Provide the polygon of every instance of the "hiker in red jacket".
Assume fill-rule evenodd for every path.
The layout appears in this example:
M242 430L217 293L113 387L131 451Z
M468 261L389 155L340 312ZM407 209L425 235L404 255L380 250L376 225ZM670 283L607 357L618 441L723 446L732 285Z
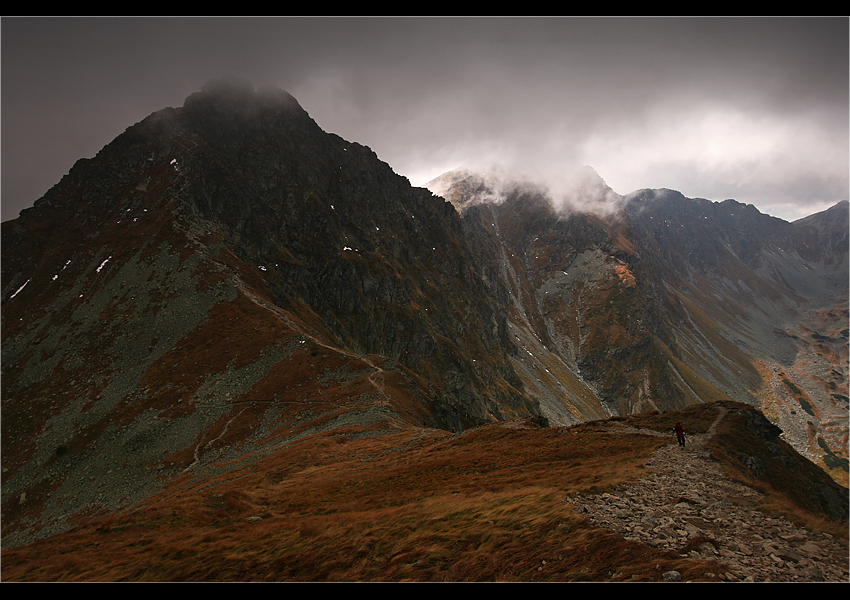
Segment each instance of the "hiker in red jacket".
M685 445L685 429L682 424L677 422L673 428L678 440L679 446L684 447Z

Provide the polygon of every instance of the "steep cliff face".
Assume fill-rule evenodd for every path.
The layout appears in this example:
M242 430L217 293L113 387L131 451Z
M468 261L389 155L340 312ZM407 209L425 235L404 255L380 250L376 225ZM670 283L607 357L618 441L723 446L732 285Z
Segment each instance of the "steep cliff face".
M584 211L558 209L541 188L461 171L446 174L428 185L455 203L470 231L486 231L490 238L477 244L479 264L489 264L489 278L501 281L511 292L511 329L518 352L512 359L528 390L540 399L542 408L552 422L583 420L602 414L628 414L653 409L670 410L696 403L730 398L763 407L784 429L797 448L818 463L830 462L838 479L846 478L847 296L847 203L794 224L759 213L755 208L730 200L719 203L687 198L672 190L641 190L614 202L601 179L591 189L601 196Z
M317 316L339 344L356 352L386 355L419 372L446 390L448 402L458 402L458 414L468 412L466 425L529 410L518 388L519 381L505 362L506 318L473 268L459 218L450 204L398 176L369 149L327 134L303 118L283 135L271 134L282 129L273 116L249 120L250 131L227 136L214 127L207 130L208 114L229 114L228 107L210 103L209 96L186 100L186 119L198 128L203 142L217 149L187 167L198 174L192 195L203 218L226 226L229 248L243 260L267 268L264 280L274 303L289 308L303 302Z
M624 213L603 214L556 209L543 190L524 185L496 187L485 179L473 174L453 173L430 185L444 192L463 214L468 227L489 230L493 246L500 249L488 257L500 265L501 276L511 291L511 325L518 351L514 361L525 382L541 399L551 421L570 422L612 414L628 414L657 408L666 410L701 401L683 378L669 345L673 336L664 320L663 289L637 249L633 225ZM601 180L592 188L612 194ZM596 205L611 205L607 196ZM479 262L485 263L489 258L480 255Z
M784 432L786 437L800 452L829 470L838 481L847 482L847 432L848 205L843 201L827 211L791 224L762 214L752 207L730 200L718 203L687 198L668 189L635 193L626 205L640 250L665 288L665 309L680 357L694 370L732 398L759 406Z

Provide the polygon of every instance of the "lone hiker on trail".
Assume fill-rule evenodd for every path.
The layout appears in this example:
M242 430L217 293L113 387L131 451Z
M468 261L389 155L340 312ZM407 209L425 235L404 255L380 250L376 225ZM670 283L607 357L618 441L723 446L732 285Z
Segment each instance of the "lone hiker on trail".
M685 445L685 429L682 424L677 422L673 428L678 440L679 446L684 447Z

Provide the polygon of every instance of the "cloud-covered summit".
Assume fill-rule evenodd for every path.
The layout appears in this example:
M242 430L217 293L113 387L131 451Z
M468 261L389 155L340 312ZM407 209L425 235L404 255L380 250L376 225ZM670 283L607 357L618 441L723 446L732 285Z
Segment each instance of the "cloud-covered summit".
M229 75L288 91L323 129L372 148L382 160L417 186L470 161L501 163L545 172L555 188L562 164L591 165L619 195L643 188L673 188L690 197L733 198L790 221L846 200L850 183L848 26L846 18L134 18L2 18L3 69L3 219L12 218L57 182L79 158L90 157L129 126L164 107L177 106L207 81Z
M519 191L528 191L542 195L550 202L557 213L565 215L575 212L609 214L621 206L623 197L608 186L603 179L592 167L585 165L565 165L558 169L548 170L521 170L501 164L492 164L453 169L427 182L425 186L435 194L443 196L449 193L452 185L465 180L474 190L464 204L491 203L501 203L512 193Z

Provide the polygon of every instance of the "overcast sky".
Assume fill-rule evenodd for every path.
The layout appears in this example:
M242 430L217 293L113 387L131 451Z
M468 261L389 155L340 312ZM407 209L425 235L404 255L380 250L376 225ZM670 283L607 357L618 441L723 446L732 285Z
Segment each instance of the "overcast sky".
M619 195L643 188L673 188L689 196L719 201L728 198L755 205L760 211L792 221L848 198L848 72L848 18L3 18L2 34L2 221L14 218L64 176L78 158L89 158L131 125L167 106L177 107L210 79L236 75L258 86L273 85L290 92L323 129L372 148L381 159L418 186L451 168L492 162L527 170L554 181L572 165L590 164Z

